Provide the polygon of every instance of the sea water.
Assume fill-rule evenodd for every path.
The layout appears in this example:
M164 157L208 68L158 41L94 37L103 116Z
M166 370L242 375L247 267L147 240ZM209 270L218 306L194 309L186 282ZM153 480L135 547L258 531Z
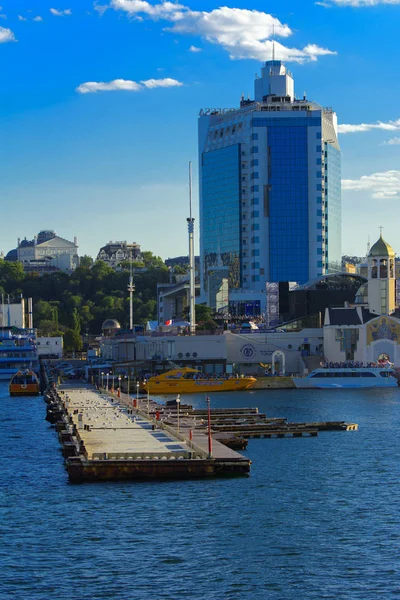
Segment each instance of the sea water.
M256 406L271 417L286 417L291 421L343 420L359 424L358 432L322 432L315 438L250 440L245 454L252 460L251 477L228 479L137 483L69 484L56 432L45 420L45 404L42 398L9 398L6 385L0 383L0 600L143 599L230 599L234 600L369 599L400 597L400 389L350 390L276 390L211 394L212 407ZM205 408L204 396L181 397L183 401Z

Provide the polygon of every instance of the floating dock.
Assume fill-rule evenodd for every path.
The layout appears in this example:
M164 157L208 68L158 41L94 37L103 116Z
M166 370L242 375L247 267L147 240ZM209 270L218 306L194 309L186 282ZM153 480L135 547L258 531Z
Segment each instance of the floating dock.
M55 423L62 446L67 471L71 482L108 481L114 480L177 479L224 476L247 475L250 470L250 460L214 439L210 453L208 436L204 432L194 431L191 440L178 431L146 414L142 407L134 408L128 397L119 398L97 391L89 384L67 384L48 391L45 396L48 406L48 421Z

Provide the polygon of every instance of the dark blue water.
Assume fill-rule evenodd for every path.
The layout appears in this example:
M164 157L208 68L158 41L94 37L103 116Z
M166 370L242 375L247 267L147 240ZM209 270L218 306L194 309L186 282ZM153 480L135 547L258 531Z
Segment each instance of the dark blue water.
M0 383L0 599L169 599L295 600L308 599L374 599L400 597L400 390L263 391L211 396L213 406L257 406L271 416L285 416L292 420L346 420L359 423L359 432L324 432L316 438L265 440L250 440L247 453L253 462L250 478L157 483L69 485L55 431L44 421L45 405L42 399L9 399L6 385Z

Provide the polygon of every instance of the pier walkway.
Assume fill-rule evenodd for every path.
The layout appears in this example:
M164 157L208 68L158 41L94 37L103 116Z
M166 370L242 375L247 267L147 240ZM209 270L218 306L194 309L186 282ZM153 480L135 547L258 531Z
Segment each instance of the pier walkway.
M207 434L200 432L194 432L193 439L189 440L189 429L178 431L174 428L152 418L151 414L146 414L145 409L153 409L156 403L141 400L138 407L133 408L133 399L124 394L119 399L104 391L98 391L88 384L71 382L59 386L57 395L60 412L64 417L56 422L60 440L63 445L67 470L72 481L90 481L126 479L160 479L214 476L219 475L246 475L250 469L250 460L217 441L213 441L212 455L209 454Z

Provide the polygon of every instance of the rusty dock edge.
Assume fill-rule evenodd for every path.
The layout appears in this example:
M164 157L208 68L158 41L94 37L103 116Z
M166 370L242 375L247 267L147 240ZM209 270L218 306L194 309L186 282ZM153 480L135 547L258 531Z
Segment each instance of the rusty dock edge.
M141 481L146 480L157 480L206 478L228 476L241 476L249 474L251 461L245 458L241 459L195 459L163 462L158 460L89 460L79 456L66 459L66 467L71 483L131 480Z

